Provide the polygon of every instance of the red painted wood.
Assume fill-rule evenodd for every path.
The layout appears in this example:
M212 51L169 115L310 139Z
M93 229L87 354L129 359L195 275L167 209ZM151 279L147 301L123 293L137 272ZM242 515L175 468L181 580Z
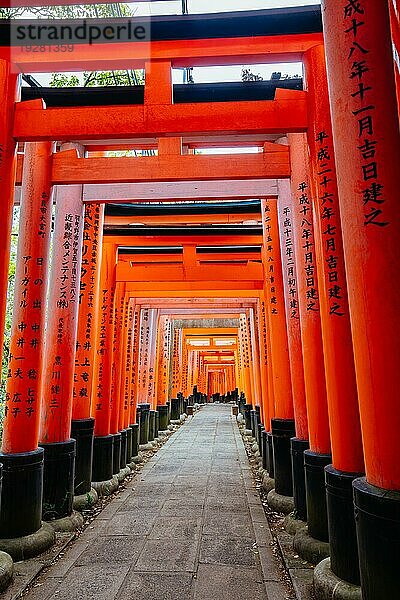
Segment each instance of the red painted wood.
M400 490L400 474L396 449L400 424L400 410L396 392L398 384L397 373L400 360L400 321L398 307L398 272L397 255L400 227L400 204L398 198L398 172L400 161L400 138L388 3L377 0L359 1L361 13L344 14L342 5L324 0L323 5L327 66L344 249L349 286L349 300L367 479L371 484L388 489Z
M309 98L310 125L308 139L310 154L311 183L318 273L321 322L332 451L332 462L336 469L353 473L364 472L364 465L357 391L345 268L336 173L324 50L323 46L317 46L305 54L305 68Z
M93 412L92 407L92 391L95 384L93 377L94 373L95 351L98 323L99 303L100 267L103 235L104 207L98 204L85 204L85 214L79 301L78 328L74 378L74 397L72 418L77 420L91 417Z
M50 176L53 145L49 142L27 143L26 150L26 158L22 186L22 196L15 280L14 302L6 393L6 400L2 446L2 451L6 453L18 453L34 451L38 446L43 382L42 370L44 353L46 301L48 278L48 261L51 231L51 211L52 201Z
M40 442L45 443L63 442L70 439L74 381L75 356L77 335L83 234L84 208L82 200L82 185L58 187L57 193L50 279L49 286L49 307L47 323L44 365L43 400L40 433Z
M293 404L288 341L284 295L277 208L277 200L262 200L263 237L264 241L262 254L263 258L267 321L270 336L272 372L275 410L274 417L282 419L294 419Z
M307 141L304 135L289 135L289 141L291 150L292 170L291 184L292 188L292 220L294 232L296 262L298 277L298 293L306 398L308 418L308 426L310 447L312 451L322 454L329 454L331 449L327 404L326 387L320 313L320 302L314 232L313 227L313 215L311 193L309 179L309 163Z

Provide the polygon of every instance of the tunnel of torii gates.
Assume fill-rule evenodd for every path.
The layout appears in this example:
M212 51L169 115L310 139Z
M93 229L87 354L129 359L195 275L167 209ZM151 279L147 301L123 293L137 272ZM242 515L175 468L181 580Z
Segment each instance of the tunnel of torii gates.
M331 556L315 569L316 597L326 598L326 579L357 591L360 582L364 600L398 598L400 557L400 499L398 370L400 362L399 270L398 255L400 206L397 180L400 161L398 102L399 13L395 2L383 0L322 0L322 11L316 6L190 17L168 18L168 37L162 16L152 20L157 36L151 43L75 44L73 53L40 52L33 55L22 46L0 47L0 145L1 153L0 320L4 324L13 204L20 201L20 224L2 450L3 483L0 519L0 547L20 560L53 544L54 529L97 492L103 493L144 445L194 404L215 399L236 400L260 446L264 468L274 480L275 497L294 497L294 524L309 523L294 536L295 549L301 556ZM86 101L60 90L19 89L19 73L96 70L144 67L146 79L142 96L132 87L134 102L93 89ZM175 90L170 75L174 67L289 62L303 62L304 79L241 84L223 84ZM259 147L257 154L196 155L197 148ZM109 150L157 149L153 156L111 156Z

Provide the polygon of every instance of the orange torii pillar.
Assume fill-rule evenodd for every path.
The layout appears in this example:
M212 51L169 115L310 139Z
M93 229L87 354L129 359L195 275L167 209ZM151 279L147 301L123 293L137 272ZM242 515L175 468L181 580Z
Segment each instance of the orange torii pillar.
M198 373L198 368L197 364L198 356L198 350L192 350L191 353L191 369L190 367L191 375L191 379L189 388L188 392L188 396L193 395L193 391L195 384L197 387Z
M121 400L120 423L120 430L126 430L127 434L126 448L121 459L121 468L131 463L132 451L132 430L130 426L131 419L130 402L131 363L132 355L133 318L135 304L135 300L126 293L126 300L124 320L124 329L125 333L123 351L123 368L121 374Z
M20 77L16 72L12 72L11 63L7 60L0 59L0 181L2 200L0 227L0 333L0 365L2 360L3 348L3 335L5 322L8 282L11 236L14 201L14 191L17 161L17 145L12 135L14 120L14 104L19 99L20 89Z
M137 459L139 451L139 423L137 409L137 394L138 372L139 335L140 331L140 306L136 302L133 311L132 336L131 365L130 378L130 427L132 431L132 460Z
M266 437L265 456L266 469L273 478L273 459L271 425L271 421L275 414L274 391L271 352L271 344L267 311L267 301L265 295L265 290L263 290L260 295L260 301L262 321L262 331L263 337L264 355L266 358L267 393L268 407L268 418L265 424L267 439Z
M168 408L169 370L171 351L171 342L172 324L170 316L162 315L160 319L157 367L157 389L156 393L157 409L159 417L159 430L165 432L168 428L169 421Z
M171 394L170 398L176 398L182 386L181 356L182 350L182 329L175 328L173 331L173 350L171 360Z
M364 474L364 464L350 319L337 185L324 49L322 44L306 52L304 56L306 87L308 92L309 122L308 138L310 155L311 177L320 296L320 309L332 452L332 464L325 468L331 565L332 571L340 579L359 585L360 581L353 502L352 483L355 478Z
M248 361L248 385L251 401L253 411L254 410L260 411L260 407L256 403L257 401L256 396L255 383L253 375L254 373L252 362L252 352L253 352L251 335L249 313L247 310L244 316L245 339L246 357Z
M127 423L129 420L129 404L126 394L126 378L128 347L129 325L130 298L126 291L126 284L122 284L121 312L119 316L115 321L114 330L119 326L118 344L118 350L114 352L114 357L115 373L114 377L115 385L115 403L118 403L118 418L117 431L120 435L119 467L121 471L121 477L128 473L127 465L130 460L130 455L128 461L128 434Z
M157 438L158 428L157 424L158 420L156 393L156 364L157 342L157 335L159 324L159 309L152 309L151 312L150 333L149 348L149 358L147 364L147 377L146 381L147 395L147 402L150 406L149 423L149 441L152 442Z
M113 353L113 330L115 283L117 254L115 245L107 242L105 237L103 241L98 306L97 326L95 352L95 358L94 379L92 389L92 410L95 420L92 475L95 489L100 493L105 493L101 482L109 482L113 476L113 455L114 437L110 434L112 369ZM118 484L114 481L114 486Z
M251 412L253 409L252 393L250 371L250 357L247 328L246 315L244 314L240 314L239 323L239 346L241 357L242 378L243 384L243 391L246 402L244 406L245 427L249 435L252 430L251 417Z
M400 472L397 448L400 428L400 407L397 394L400 357L400 319L398 307L398 246L400 234L400 208L398 186L398 173L400 162L400 139L388 4L379 0L359 0L355 2L334 2L324 0L323 15L335 154L346 268L349 284L349 301L366 473L366 477L353 481L363 600L395 598L399 592Z
M274 415L274 396L271 373L271 357L269 347L269 333L267 330L267 319L264 293L262 293L258 301L258 330L260 350L260 360L261 382L263 410L264 418L263 422L264 428L261 435L261 445L262 465L267 479L271 479L273 474L269 477L271 469L270 454L272 454L271 420ZM271 447L271 453L268 444L269 440ZM271 489L272 482L271 480L269 489Z
M121 397L121 375L123 359L124 322L125 302L125 284L117 281L115 291L114 303L113 338L113 350L111 394L111 407L110 432L113 437L113 475L116 476L120 473L121 467L122 445L122 437L124 434L124 444L126 449L126 431L122 432L119 427L120 423Z
M181 366L182 372L182 377L181 379L182 383L181 394L177 394L180 396L187 397L188 379L188 348L186 340L186 336L184 330L182 332L182 346L181 344L182 360ZM183 412L181 410L181 415Z
M262 419L261 395L260 380L259 357L259 353L256 342L254 327L254 309L246 309L246 317L247 335L249 343L250 367L253 403L252 418L252 429L253 435L260 449L261 448L260 437L260 433L259 429L263 422Z
M146 405L147 396L146 393L146 368L148 357L149 325L150 313L150 309L141 307L139 321L138 356L137 354L138 367L136 391L137 403L137 420L139 424L139 447L147 444L149 435L149 416L150 406Z
M74 374L78 319L84 216L84 208L82 200L83 185L70 185L57 187L51 268L49 290L48 313L44 362L43 398L40 433L40 443L44 450L44 479L43 516L45 520L63 519L70 516L73 510L75 458L75 440L71 438L71 427L74 381ZM67 144L63 148L69 149L71 145Z
M262 256L265 278L266 311L270 340L275 409L274 416L271 421L271 427L273 451L273 464L275 484L275 493L282 496L293 496L293 486L290 447L290 439L295 436L295 428L287 330L283 281L282 262L281 256L277 207L277 199L263 199L261 205L262 210L263 240Z
M236 354L236 361L237 369L238 377L237 375L238 396L239 410L244 417L244 391L243 368L243 364L241 346L241 333L239 327L238 332L238 348ZM206 377L205 379L205 386L206 384Z
M328 532L324 467L331 463L329 426L320 312L320 304L317 267L317 257L313 225L313 209L309 181L309 162L306 136L302 134L288 134L291 157L292 220L294 233L298 288L298 295L306 397L310 449L304 452L307 506L308 530L310 536L323 542L328 542Z
M200 350L195 350L193 354L193 377L192 388L190 398L190 405L194 405L195 402L197 402L197 396L199 387L200 369Z
M187 393L189 396L194 385L194 380L195 358L195 353L193 349L188 350L188 374L187 389Z
M248 323L252 354L251 359L254 387L254 392L258 422L257 427L264 423L264 418L262 401L261 382L260 357L260 351L258 343L258 336L256 336L257 318L256 314L253 308L248 309ZM261 446L261 441L257 432L256 433L257 443Z
M197 350L195 353L195 367L194 386L196 387L196 391L197 390L199 386L200 370L200 352Z
M150 353L151 325L152 317L152 309L146 308L141 309L140 323L139 346L138 366L139 366L137 390L138 408L139 415L140 445L144 447L149 443L150 413L151 403L148 402L148 372Z
M265 300L259 298L257 306L257 326L260 356L261 397L261 400L263 416L263 422L266 432L263 436L264 438L271 427L271 415L269 403L268 376L268 361L267 338L267 330L265 308ZM268 467L264 466L264 470Z
M198 404L201 400L201 395L204 391L204 364L203 357L201 352L199 352L198 357L198 380L196 392L194 395L194 402Z
M238 392L239 396L238 400L239 404L239 410L244 417L244 390L243 363L242 340L241 325L241 321L239 318L238 337L238 343L236 358L238 374ZM207 385L206 380L205 376L205 385Z
M197 398L197 402L201 403L205 402L203 397L206 393L206 389L207 385L206 380L205 365L204 361L204 357L201 353L200 358L200 362L199 366L200 376L198 390L199 392Z
M50 527L42 526L43 462L43 449L38 447L42 389L42 371L44 348L45 311L48 277L48 261L50 241L52 204L51 185L51 170L52 144L48 142L26 143L23 175L14 301L9 361L7 378L1 460L4 468L0 520L0 549L11 552L14 559L23 560L26 548L18 544L19 551L15 552L8 548L4 539L18 538L39 532L43 539L43 546L37 546L37 553L41 553L54 542L54 533Z
M101 255L102 247L104 215L104 205L88 203L85 207L80 286L77 342L76 346L71 436L76 442L75 479L74 490L75 496L82 496L83 506L88 502L93 503L96 499L91 487L92 473L94 425L95 421L92 415L92 398L95 352L95 344L97 329Z
M123 420L120 426L127 430L126 458L127 464L130 465L132 461L133 430L131 426L131 378L132 366L133 344L134 313L135 305L135 298L128 297L127 312L126 316L127 322L125 360L125 368L122 374L123 382L123 407L121 413L123 416Z
M300 318L298 295L298 281L296 265L294 231L292 219L292 203L290 182L286 180L278 180L278 210L284 289L291 377L296 435L291 440L291 447L293 482L293 495L296 514L296 518L306 521L307 515L306 494L304 464L304 451L309 449L308 432L308 423L305 388L303 355L301 339Z

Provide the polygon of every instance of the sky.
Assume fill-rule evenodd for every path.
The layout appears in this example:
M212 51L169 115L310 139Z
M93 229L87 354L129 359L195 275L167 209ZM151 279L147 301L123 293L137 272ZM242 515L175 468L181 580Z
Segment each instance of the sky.
M226 11L247 10L308 5L315 4L320 4L320 0L311 0L307 1L301 0L188 0L188 8L190 13L222 12ZM143 2L136 14L146 15L157 14L181 14L181 0L172 1L168 2L163 1L157 2Z
M319 5L321 0L192 0L188 0L189 14L214 13L219 12L249 10L310 5ZM226 81L240 81L243 68L248 67L248 65L198 68L193 68L193 78L195 83L212 83ZM164 14L181 14L181 0L132 3L128 5L134 10L136 16L144 16ZM269 79L274 71L279 71L283 74L291 76L301 75L301 64L296 63L292 64L252 65L250 71L261 75L265 80ZM35 78L43 85L47 85L50 77L48 74L36 74ZM173 83L181 83L183 79L183 71L173 71ZM82 74L74 73L82 78Z

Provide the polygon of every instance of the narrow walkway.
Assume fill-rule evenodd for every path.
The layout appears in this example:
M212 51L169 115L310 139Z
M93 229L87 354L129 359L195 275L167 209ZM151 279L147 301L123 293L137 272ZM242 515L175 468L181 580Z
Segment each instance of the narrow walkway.
M283 600L292 597L280 579L279 566L272 552L270 532L258 494L255 489L243 443L228 405L208 405L174 434L121 495L108 506L59 562L50 569L43 584L33 589L25 598L29 600L228 600Z

